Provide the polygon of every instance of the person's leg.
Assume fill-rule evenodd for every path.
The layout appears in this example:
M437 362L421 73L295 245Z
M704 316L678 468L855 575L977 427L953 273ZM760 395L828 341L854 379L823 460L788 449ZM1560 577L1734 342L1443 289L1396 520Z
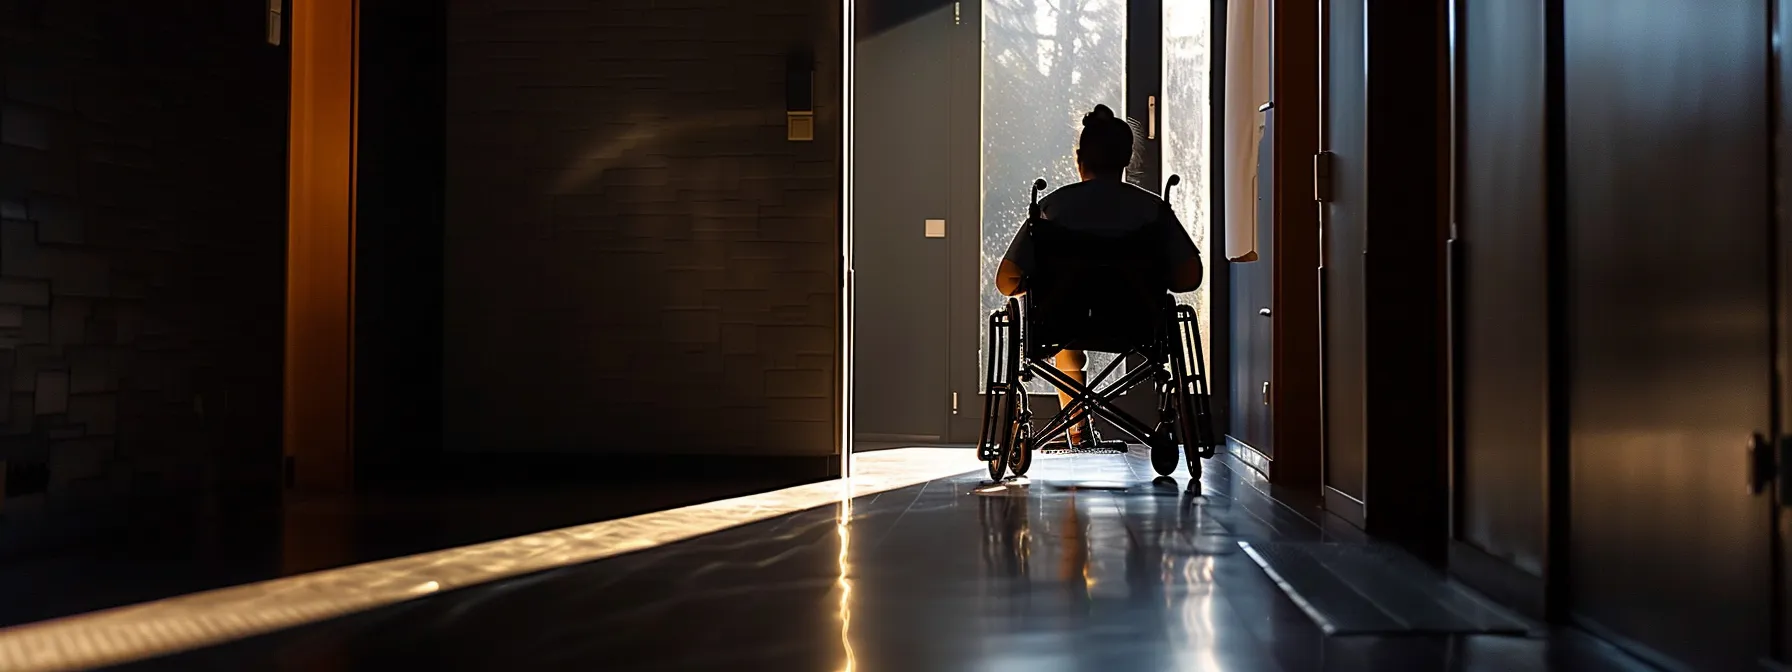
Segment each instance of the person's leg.
M1054 366L1071 379L1081 384L1087 385L1085 369L1087 359L1085 353L1079 350L1066 349L1059 352L1054 358ZM1071 427L1068 438L1069 442L1074 445L1083 442L1089 423L1089 418L1087 418ZM1071 396L1060 390L1058 394L1062 408L1069 406L1072 400Z

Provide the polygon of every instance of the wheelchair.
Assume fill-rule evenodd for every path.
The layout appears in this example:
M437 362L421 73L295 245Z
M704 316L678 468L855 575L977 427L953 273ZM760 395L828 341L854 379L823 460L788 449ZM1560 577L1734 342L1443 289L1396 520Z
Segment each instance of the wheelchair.
M989 316L985 406L977 449L993 480L1026 475L1036 451L1061 438L1068 444L1068 430L1091 416L1102 418L1148 448L1152 465L1160 476L1169 476L1184 456L1190 477L1200 480L1203 460L1214 456L1217 445L1198 323L1192 307L1178 305L1166 288L1169 269L1164 268L1154 243L1129 237L1099 236L1075 232L1039 217L1038 196L1046 181L1033 183L1032 205L1021 235L1029 236L1034 260L1023 294ZM1054 367L1051 359L1063 348L1119 355L1084 385ZM1038 377L1071 397L1071 402L1047 422L1035 429L1025 384ZM1149 424L1115 405L1121 395L1148 382L1156 388L1158 421ZM1107 380L1123 362L1139 363L1111 382ZM1173 175L1165 188L1165 195L1180 180Z

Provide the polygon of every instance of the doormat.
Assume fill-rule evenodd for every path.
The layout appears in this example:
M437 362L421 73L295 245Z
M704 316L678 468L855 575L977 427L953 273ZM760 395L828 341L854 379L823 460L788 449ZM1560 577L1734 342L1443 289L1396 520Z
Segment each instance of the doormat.
M1443 635L1466 634L1525 636L1533 629L1524 619L1472 593L1400 549L1378 545L1304 542L1242 542L1237 543L1328 636L1377 635Z

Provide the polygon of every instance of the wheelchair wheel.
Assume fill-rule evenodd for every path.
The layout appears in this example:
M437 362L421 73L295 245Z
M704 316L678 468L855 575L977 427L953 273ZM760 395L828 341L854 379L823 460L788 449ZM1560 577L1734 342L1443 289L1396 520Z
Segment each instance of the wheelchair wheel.
M1175 437L1182 447L1183 456L1186 460L1189 476L1197 480L1202 477L1205 440L1202 429L1198 424L1200 417L1196 407L1197 402L1196 393L1184 372L1186 364L1174 366L1178 370L1173 373L1175 389L1172 396L1172 403L1175 415ZM1172 471L1176 456L1172 453L1170 457Z
M1025 400L1020 373L1019 302L1011 298L1006 308L991 315L989 342L988 382L983 422L978 445L980 452L988 457L987 464L991 480L1000 481L1012 464L1020 464L1023 472L1030 464L1030 456L1023 456L1027 451L1021 438Z
M1194 326L1192 311L1184 306L1178 306L1173 331L1177 340L1176 347L1171 348L1171 383L1174 388L1169 401L1174 415L1175 437L1181 444L1190 477L1198 481L1203 476L1202 459L1212 455L1215 442L1209 424L1211 417L1204 408L1205 396L1204 373L1201 369L1199 334L1183 332L1185 321L1192 330L1198 328Z
M987 461L990 478L996 481L1002 480L1016 454L1015 446L1020 424L1013 390L990 389L989 394L989 416L985 420L985 437L980 441L980 445L987 445L994 456Z
M1167 436L1149 446L1150 456L1153 468L1159 476L1169 476L1175 471L1179 457L1174 439Z
M1030 468L1033 458L1033 448L1031 444L1030 421L1024 411L1017 413L1016 430L1011 448L1010 459L1010 471L1017 477L1025 475Z

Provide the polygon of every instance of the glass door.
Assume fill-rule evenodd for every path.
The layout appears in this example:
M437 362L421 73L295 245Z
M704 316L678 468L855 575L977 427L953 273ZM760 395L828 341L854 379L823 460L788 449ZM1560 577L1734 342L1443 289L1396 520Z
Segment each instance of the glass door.
M980 295L978 314L986 316L1007 302L993 285L1000 259L1027 215L1031 184L1042 177L1048 184L1047 192L1078 180L1073 153L1082 118L1099 102L1119 111L1126 111L1128 0L983 0L982 111L982 229L977 288ZM979 320L977 371L986 370L987 320ZM1099 371L1113 360L1113 354L1090 353L1089 369ZM1034 394L1051 394L1054 388L1036 379L1029 387Z
M1121 112L1137 124L1141 159L1128 176L1136 185L1159 194L1169 173L1182 176L1171 203L1211 266L1210 229L1211 85L1213 3L1206 0L968 0L959 4L963 24L980 29L975 55L960 61L978 67L975 101L953 100L955 122L969 130L954 137L977 139L976 175L955 176L953 190L982 224L975 239L960 243L963 254L954 256L954 290L966 298L955 305L975 312L953 316L954 386L964 399L956 405L952 434L956 441L974 441L986 366L987 316L1007 301L993 286L1001 257L1026 216L1031 183L1043 177L1050 191L1078 180L1073 154L1082 119L1098 102ZM1195 307L1201 319L1204 347L1210 330L1206 284L1178 300ZM1090 352L1089 371L1097 372L1113 361L1114 355ZM1029 391L1050 397L1053 388L1036 380ZM1040 397L1036 412L1046 413L1050 403Z
M1213 3L1193 0L1162 2L1162 94L1159 106L1159 134L1163 175L1178 174L1183 181L1170 194L1170 202L1206 261L1203 283L1196 291L1178 295L1178 302L1194 308L1200 327L1204 371L1213 372L1210 287L1214 262L1219 256L1213 248L1212 190L1216 187L1207 168L1215 155L1211 87L1215 82L1211 55L1224 46L1214 39Z

